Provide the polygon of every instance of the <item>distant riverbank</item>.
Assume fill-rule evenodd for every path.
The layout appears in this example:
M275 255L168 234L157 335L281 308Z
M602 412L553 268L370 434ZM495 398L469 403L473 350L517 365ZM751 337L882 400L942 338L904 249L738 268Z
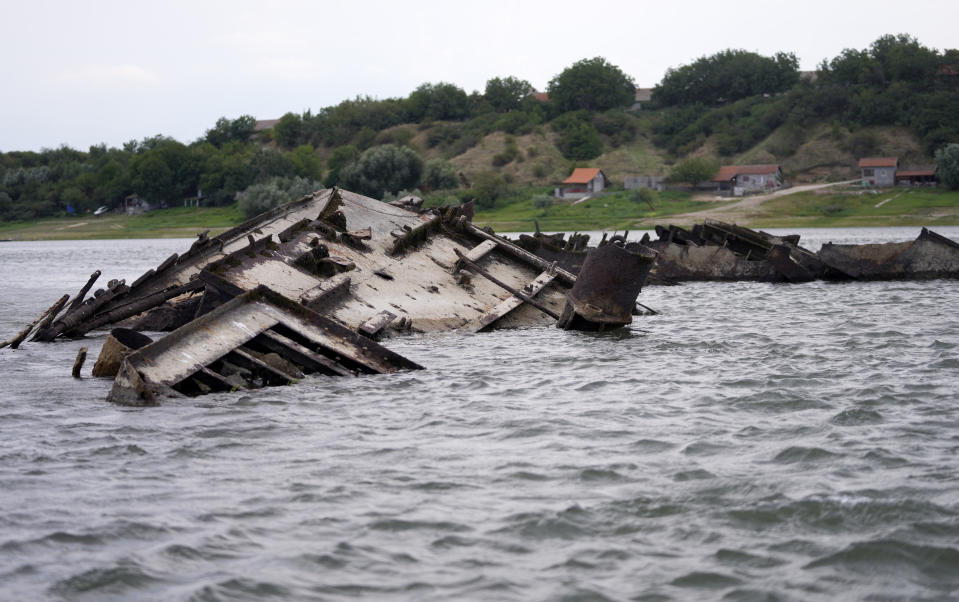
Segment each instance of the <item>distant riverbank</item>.
M931 226L959 225L959 192L934 189L904 189L862 190L848 189L840 191L802 190L770 198L749 198L742 200L698 200L685 193L663 193L650 205L633 201L624 191L574 204L558 203L546 208L534 207L531 199L522 199L476 213L475 222L482 226L489 225L499 232L532 231L537 223L543 231L648 230L657 224L690 225L711 218L751 227L772 228ZM215 208L178 208L154 211L136 216L110 214L97 217L48 218L29 222L0 223L0 240L81 240L139 238L190 238L207 229L213 236L244 221L244 215L234 206Z

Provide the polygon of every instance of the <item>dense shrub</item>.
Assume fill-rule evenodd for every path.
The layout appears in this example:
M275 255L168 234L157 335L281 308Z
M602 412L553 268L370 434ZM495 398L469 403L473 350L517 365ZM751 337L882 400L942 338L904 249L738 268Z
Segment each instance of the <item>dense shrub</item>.
M935 153L935 157L938 169L938 175L943 185L951 189L955 190L959 189L959 144L953 143L946 146Z
M253 217L280 205L296 200L321 188L321 183L303 178L296 177L292 178L274 178L266 182L257 183L250 186L238 195L238 207L246 217Z
M408 147L389 145L383 145L365 150L356 160L342 168L340 173L345 187L358 193L377 198L387 192L395 192L402 189L413 189L420 181L423 170L423 161L417 153Z
M459 184L455 167L447 161L437 158L426 161L424 168L422 179L423 183L428 190L438 190L456 188Z

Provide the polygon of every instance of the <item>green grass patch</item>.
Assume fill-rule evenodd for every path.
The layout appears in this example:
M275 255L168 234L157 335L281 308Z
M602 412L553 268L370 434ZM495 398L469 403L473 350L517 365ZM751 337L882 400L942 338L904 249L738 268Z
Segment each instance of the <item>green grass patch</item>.
M933 224L938 225L959 225L959 191L922 188L918 189L899 189L868 190L860 191L855 190L825 194L802 192L772 199L762 204L761 209L765 215L756 218L750 225L765 227L786 227L795 226L818 227L855 226L900 226Z
M689 193L668 191L660 194L652 208L648 205L630 200L626 191L593 198L573 205L564 200L544 209L533 207L532 194L528 194L489 210L478 211L474 221L480 225L491 225L496 231L530 231L534 229L534 220L538 222L541 229L558 231L591 230L607 229L612 230L634 228L637 221L693 211L718 204L713 202L692 201Z
M166 238L193 237L202 230L210 229L212 235L224 231L244 221L243 214L234 205L227 207L205 208L176 208L155 210L141 215L133 216L111 214L99 216L67 217L48 218L23 222L0 222L0 237L18 240L59 240L133 238Z

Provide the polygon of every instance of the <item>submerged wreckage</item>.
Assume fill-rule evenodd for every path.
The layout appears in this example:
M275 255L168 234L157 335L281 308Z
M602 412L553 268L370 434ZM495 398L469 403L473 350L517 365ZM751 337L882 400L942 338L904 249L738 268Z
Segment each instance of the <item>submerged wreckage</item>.
M420 212L414 203L386 203L339 189L327 189L268 212L216 237L201 234L186 253L172 256L131 283L114 281L84 300L101 272L95 272L64 313L65 297L10 342L16 348L36 326L35 341L51 341L59 337L79 337L92 330L124 325L133 330L174 331L155 342L138 341L133 347L109 338L102 353L124 353L109 400L134 405L156 404L163 398L292 382L306 374L351 375L421 368L374 341L387 332L462 330L477 332L491 329L553 323L565 329L602 330L631 323L638 293L657 254L640 244L617 241L591 251L586 266L577 275L471 223L472 205Z
M723 222L708 219L688 230L674 225L655 227L656 240L645 234L639 243L656 253L655 262L648 275L647 285L668 285L691 281L746 281L802 283L817 280L910 280L940 278L959 278L959 244L924 227L915 241L860 245L828 243L815 253L799 245L799 235L779 236ZM543 234L538 229L534 235L520 234L518 245L575 273L584 262L587 255L589 235L576 233L567 238L564 234ZM608 240L624 239L619 235ZM608 241L604 234L602 244Z
M34 342L79 337L95 329L112 328L92 373L115 378L108 400L126 405L154 405L166 398L291 383L308 374L351 376L422 368L376 341L387 334L457 330L473 332L552 323L564 329L603 330L629 324L638 308L637 297L644 284L671 284L699 280L744 280L800 283L818 279L845 280L959 278L959 244L925 229L914 242L867 245L825 245L816 254L799 245L799 236L778 236L712 220L689 229L656 226L657 241L646 234L640 242L627 242L625 235L604 236L596 248L587 247L589 236L537 233L511 241L472 224L472 204L421 211L416 198L387 203L336 188L323 190L263 214L217 237L202 233L185 253L173 255L132 282L114 281L86 298L101 272L95 271L70 304L66 295L18 334L0 346L17 347L33 333ZM138 331L173 331L155 341ZM78 375L87 349L81 348L73 374Z

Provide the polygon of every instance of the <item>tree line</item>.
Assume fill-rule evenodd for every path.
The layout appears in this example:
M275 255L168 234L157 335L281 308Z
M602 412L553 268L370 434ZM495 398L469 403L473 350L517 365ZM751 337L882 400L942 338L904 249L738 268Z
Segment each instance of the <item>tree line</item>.
M719 156L731 156L748 149L777 129L782 133L772 150L777 157L788 157L802 144L811 126L825 121L854 129L875 125L903 125L915 131L929 156L959 136L959 50L932 50L908 35L886 35L863 50L848 49L820 65L813 77L800 78L796 56L785 52L768 57L742 50L725 50L668 71L641 112L633 111L636 83L618 67L599 57L578 61L555 76L546 88L547 98L538 97L530 82L513 76L490 78L483 91L468 93L450 82L424 83L404 98L375 99L361 96L318 111L284 114L270 131L256 132L254 117L220 118L200 139L188 144L160 135L126 143L120 149L97 144L84 151L66 148L0 153L0 220L19 220L119 206L132 193L154 203L180 204L183 199L201 197L204 204L223 205L246 199L249 211L309 186L340 185L377 197L417 187L426 190L453 190L464 184L449 161L479 143L486 135L498 131L507 134L507 149L494 158L494 168L523 158L509 137L535 132L554 132L557 149L570 161L589 161L612 148L633 142L647 124L653 143L680 159L711 139ZM461 196L478 192L481 202L492 204L505 185L495 173L474 175L470 190L456 192ZM871 151L869 138L854 139L863 155ZM411 143L419 131L426 131L424 149Z

